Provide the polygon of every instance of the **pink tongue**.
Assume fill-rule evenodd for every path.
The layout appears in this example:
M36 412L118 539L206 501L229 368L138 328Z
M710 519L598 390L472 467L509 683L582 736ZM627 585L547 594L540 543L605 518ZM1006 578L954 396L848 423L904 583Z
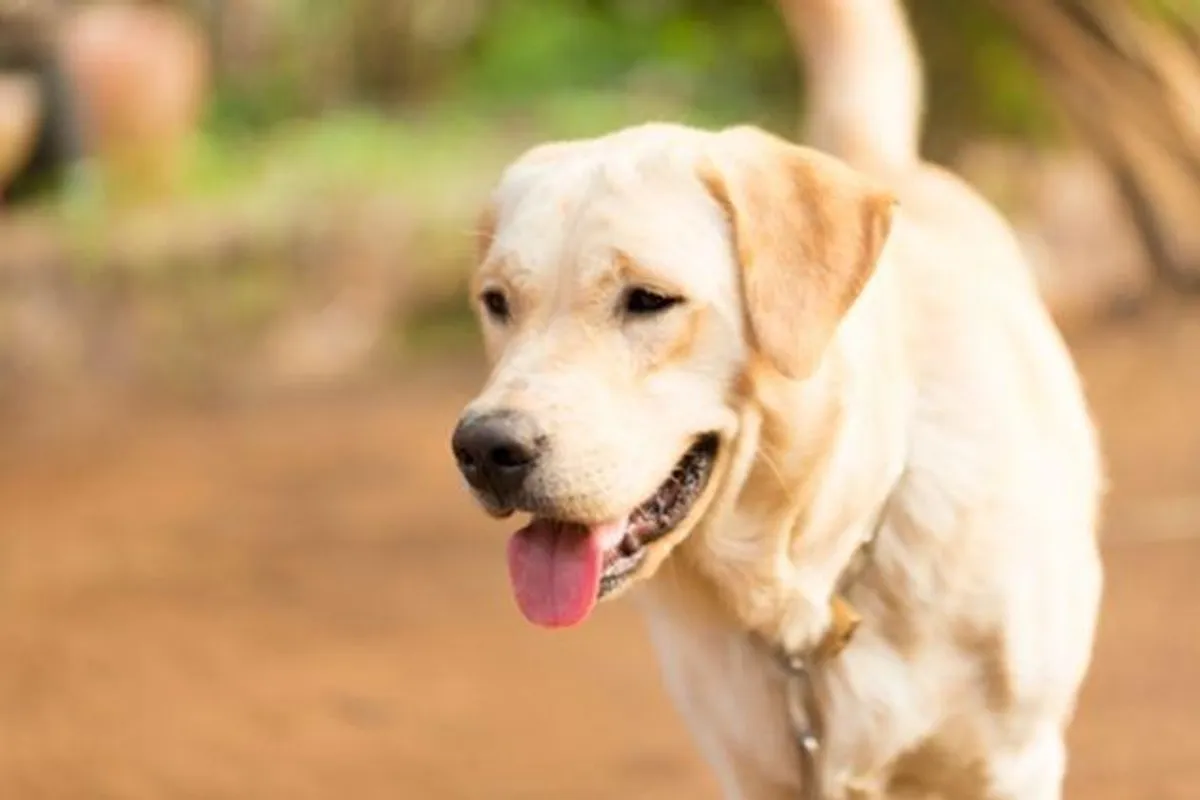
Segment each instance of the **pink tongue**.
M618 543L625 527L618 523L592 527L536 519L512 536L508 546L508 561L510 576L518 606L530 622L545 627L569 627L582 622L596 604L603 564L604 551L614 537Z

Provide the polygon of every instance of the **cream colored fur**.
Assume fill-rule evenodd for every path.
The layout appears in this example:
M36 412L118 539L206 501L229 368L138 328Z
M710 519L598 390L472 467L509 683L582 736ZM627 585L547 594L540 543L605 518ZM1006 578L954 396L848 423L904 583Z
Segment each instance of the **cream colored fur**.
M876 550L848 597L864 619L848 648L815 676L829 731L819 769L829 800L942 797L957 800L1049 800L1060 797L1065 764L1064 733L1090 660L1102 578L1095 535L1102 478L1096 441L1076 374L1005 223L972 191L948 175L887 156L869 157L869 138L857 137L846 157L874 173L872 180L818 154L746 128L714 133L655 123L592 140L536 147L506 170L482 223L482 262L474 290L504 292L513 312L504 322L481 315L493 372L471 411L514 408L536 417L550 444L534 479L530 511L591 524L625 514L654 491L695 436L712 430L721 436L720 456L711 482L683 526L654 546L633 593L643 607L670 692L730 799L800 798L800 764L786 716L781 675L752 633L798 650L813 647L829 627L831 594L860 542L883 513ZM620 294L633 285L686 297L684 305L645 320L621 317ZM784 313L795 332L795 347L779 332Z
M803 60L807 102L804 140L814 147L837 154L855 163L860 159L903 167L916 161L923 105L920 65L898 0L777 0L788 30Z

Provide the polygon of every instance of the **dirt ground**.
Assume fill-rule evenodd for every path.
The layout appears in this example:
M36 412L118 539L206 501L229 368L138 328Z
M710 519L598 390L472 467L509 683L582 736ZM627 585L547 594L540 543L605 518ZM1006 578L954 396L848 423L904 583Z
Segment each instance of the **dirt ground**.
M153 407L114 415L76 402L70 415L47 411L11 421L0 457L0 797L4 800L301 800L427 798L716 798L713 783L660 689L658 674L633 609L617 603L575 633L543 634L520 622L506 585L502 531L476 511L459 488L446 443L454 415L479 378L476 368L441 366L380 387L210 409ZM1107 537L1108 593L1096 662L1073 734L1069 797L1084 800L1157 800L1195 798L1200 781L1200 637L1191 614L1200 599L1200 308L1165 310L1085 336L1076 345L1110 452L1114 487Z

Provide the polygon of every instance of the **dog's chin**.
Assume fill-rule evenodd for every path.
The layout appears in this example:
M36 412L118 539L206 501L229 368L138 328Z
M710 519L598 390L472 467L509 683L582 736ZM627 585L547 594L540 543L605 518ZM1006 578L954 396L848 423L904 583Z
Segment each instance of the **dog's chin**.
M535 511L530 523L514 535L509 545L509 568L518 605L531 622L548 627L566 627L584 620L598 601L618 596L639 581L650 576L675 544L694 526L708 500L708 488L716 468L722 447L718 434L699 435L648 499L620 518L597 524L560 519Z

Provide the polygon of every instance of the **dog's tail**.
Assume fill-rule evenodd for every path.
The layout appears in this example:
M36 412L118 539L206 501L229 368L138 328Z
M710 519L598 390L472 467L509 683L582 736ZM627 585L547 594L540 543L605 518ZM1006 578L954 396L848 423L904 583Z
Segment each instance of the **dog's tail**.
M902 169L918 162L923 106L922 68L901 0L778 0L790 33L805 66L807 107L804 136L806 143L840 157L863 169Z

